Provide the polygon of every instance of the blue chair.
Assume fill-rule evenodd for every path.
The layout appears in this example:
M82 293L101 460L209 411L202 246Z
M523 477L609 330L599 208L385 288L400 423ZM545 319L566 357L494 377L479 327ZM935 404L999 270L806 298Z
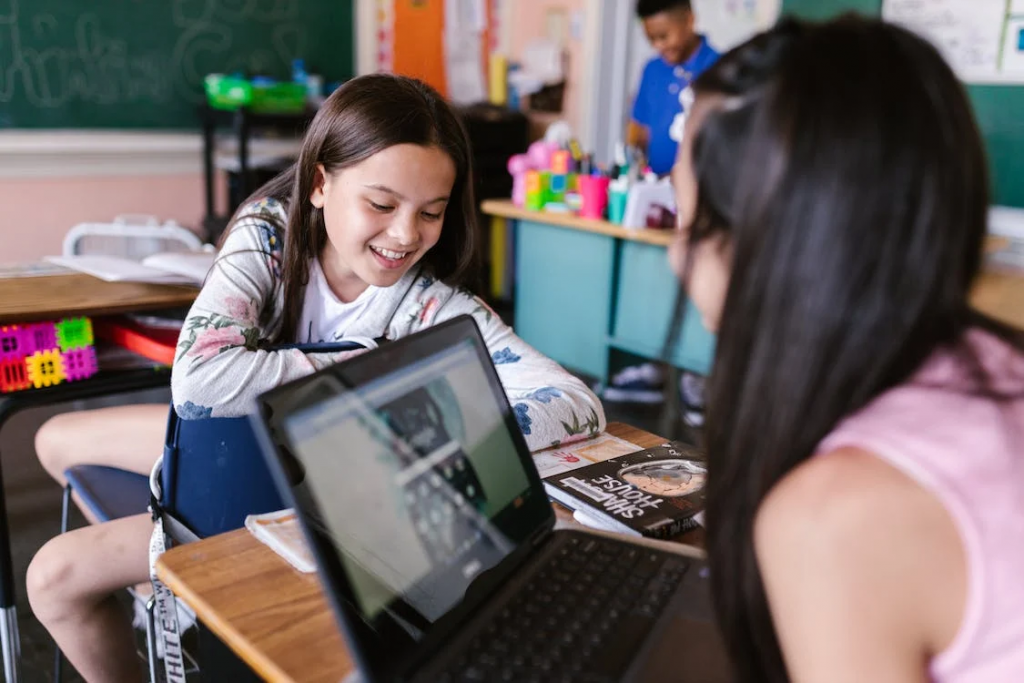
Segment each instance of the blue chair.
M243 527L246 515L280 510L285 506L263 457L248 418L213 418L194 420L180 419L172 406L169 416L161 472L162 497L158 502L165 519L165 530L174 543L182 543ZM61 532L67 531L72 491L76 493L84 506L101 522L147 513L150 500L149 477L115 468L92 465L81 465L67 469L65 475L67 480L62 507ZM154 600L147 600L147 650L151 680L156 681L155 630L153 626ZM55 663L55 681L60 681L62 656L58 648Z
M245 516L279 510L286 507L264 458L248 417L192 419L180 419L172 405L169 412L160 477L161 496L156 505L164 518L165 532L174 543L180 544L244 527ZM62 508L61 533L67 532L72 490L99 521L107 521L148 512L151 499L149 477L115 468L93 465L78 465L65 471L66 481ZM151 681L157 681L154 618L154 601L150 598L146 603L148 660ZM285 345L277 348L297 348L306 352L339 352L366 348L362 343L347 341L334 343ZM55 662L55 682L60 682L62 656L58 647Z

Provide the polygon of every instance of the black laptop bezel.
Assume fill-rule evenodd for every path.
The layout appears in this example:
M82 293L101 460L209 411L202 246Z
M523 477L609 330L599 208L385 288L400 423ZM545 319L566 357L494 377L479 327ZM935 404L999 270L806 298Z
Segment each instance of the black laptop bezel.
M306 538L317 561L318 572L338 623L363 674L369 681L398 681L410 679L417 668L434 656L459 629L515 572L528 558L537 540L549 534L554 528L555 516L530 452L475 321L470 315L462 315L450 320L266 392L257 398L257 411L251 417L265 457L285 501L295 508ZM463 602L436 623L424 639L401 654L380 646L379 642L361 616L349 578L331 540L309 523L309 515L318 513L312 500L297 500L278 450L281 442L288 446L286 434L271 434L274 410L296 411L323 399L303 390L330 375L349 391L393 372L400 367L420 362L466 341L472 341L528 481L521 507L516 510L516 527L508 535L517 548L497 566L477 578Z

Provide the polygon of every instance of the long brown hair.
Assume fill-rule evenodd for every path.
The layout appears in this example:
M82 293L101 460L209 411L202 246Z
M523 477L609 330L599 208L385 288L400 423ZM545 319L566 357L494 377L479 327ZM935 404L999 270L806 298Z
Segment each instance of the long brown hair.
M416 79L388 74L375 74L355 78L339 88L324 102L308 128L296 163L254 192L240 209L241 213L254 201L272 197L286 207L287 221L284 226L270 216L260 215L284 233L283 259L278 285L283 288L284 303L281 326L272 342L293 341L298 323L311 260L318 257L326 245L327 237L322 210L309 203L319 163L331 174L356 164L389 147L403 143L438 147L451 158L457 172L438 243L423 257L420 266L432 276L455 287L471 282L476 275L478 234L473 186L472 157L467 132L453 108L430 86Z
M906 380L937 347L963 349L959 342L969 327L984 327L1019 346L1019 337L970 311L968 292L980 268L989 197L987 164L981 139L962 85L931 44L898 27L852 16L819 25L787 20L727 54L694 84L698 97L713 93L719 101L694 135L692 161L698 188L696 215L690 230L691 246L715 234L727 233L732 249L732 272L724 305L709 390L705 438L709 458L707 540L716 612L740 681L788 681L755 555L752 530L757 509L773 486L810 456L835 425L884 391Z

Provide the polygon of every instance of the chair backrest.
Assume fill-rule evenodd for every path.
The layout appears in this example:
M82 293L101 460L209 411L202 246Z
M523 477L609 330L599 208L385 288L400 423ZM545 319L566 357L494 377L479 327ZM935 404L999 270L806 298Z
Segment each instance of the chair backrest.
M200 538L243 527L246 515L275 511L286 507L265 459L248 417L185 419L179 417L172 403L168 421L161 477L162 495L161 505L165 511L187 526ZM363 343L346 341L327 344L294 344L285 346L309 352L338 352L367 348Z
M155 217L142 215L125 215L116 217L112 223L83 223L72 227L64 237L62 248L63 255L96 254L125 257L134 260L141 260L153 254L165 252L188 252L203 249L203 242L196 234L172 221L160 224Z
M247 515L280 510L285 506L259 447L248 417L194 419L188 420L180 418L172 405L170 411L162 472L163 508L202 538L242 527Z

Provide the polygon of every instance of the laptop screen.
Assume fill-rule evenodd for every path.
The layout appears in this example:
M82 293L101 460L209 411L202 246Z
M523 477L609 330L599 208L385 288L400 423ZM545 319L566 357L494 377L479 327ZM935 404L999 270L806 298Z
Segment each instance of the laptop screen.
M276 414L277 456L284 466L293 498L315 542L319 538L321 565L339 579L341 608L349 621L358 621L356 637L366 668L382 671L437 637L454 616L492 592L501 572L498 567L538 525L538 501L550 515L550 509L520 435L509 427L515 424L487 356L480 353L481 342L475 334L423 354L398 353L406 362L384 363L384 372L352 371L361 377L346 377L345 367L357 368L360 358L315 375L290 392L289 409ZM371 356L364 357L370 365L382 365Z

